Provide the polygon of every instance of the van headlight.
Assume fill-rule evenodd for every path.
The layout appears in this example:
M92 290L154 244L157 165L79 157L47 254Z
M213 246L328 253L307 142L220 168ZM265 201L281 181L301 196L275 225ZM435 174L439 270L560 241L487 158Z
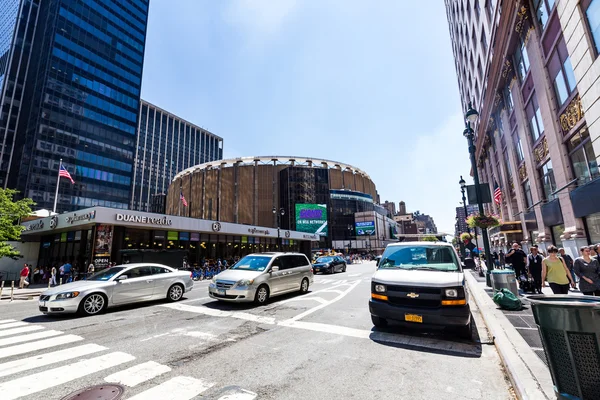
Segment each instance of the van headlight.
M239 287L243 287L252 285L253 281L254 280L249 280L245 279L247 280L241 280L236 283L236 286Z
M75 291L73 292L69 292L61 293L56 296L55 300L63 300L70 299L74 298L78 296L80 292Z
M386 291L386 289L385 285L377 284L376 283L375 287L374 287L376 292L381 293L382 293Z
M458 296L458 290L456 289L445 289L445 296L451 298L457 298Z

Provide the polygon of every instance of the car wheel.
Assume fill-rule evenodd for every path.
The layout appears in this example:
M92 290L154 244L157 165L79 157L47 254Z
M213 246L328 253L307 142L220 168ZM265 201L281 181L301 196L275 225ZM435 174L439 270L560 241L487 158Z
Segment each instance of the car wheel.
M105 296L99 293L92 293L85 297L81 302L79 306L79 313L86 316L90 316L98 314L102 312L106 309L107 305L107 300Z
M331 266L329 272L330 274L334 274L335 272L335 267L333 266Z
M308 291L309 286L309 282L307 278L304 278L301 283L300 293L307 293Z
M473 337L472 332L472 322L469 322L469 324L465 326L460 327L457 329L457 333L460 338L465 339L471 341Z
M169 289L167 293L167 300L171 302L175 302L180 300L183 296L184 290L182 285L180 284L173 284Z
M267 304L266 303L269 298L269 291L268 286L264 285L261 285L257 290L255 296L254 302L259 305Z
M343 265L342 272L346 272L346 270L347 264L344 263Z
M379 328L386 327L387 325L387 320L376 316L371 315L372 322L374 326Z

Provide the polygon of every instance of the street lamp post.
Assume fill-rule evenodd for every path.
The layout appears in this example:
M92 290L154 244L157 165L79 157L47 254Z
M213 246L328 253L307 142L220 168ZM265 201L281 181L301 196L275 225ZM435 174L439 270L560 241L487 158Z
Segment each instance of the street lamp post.
M348 232L349 244L348 249L348 253L350 256L351 252L351 245L352 245L351 241L352 225L348 224L347 226Z
M466 201L465 192L466 187L466 183L463 178L464 177L460 176L460 180L459 182L461 189L463 206L465 215L465 219L468 217ZM470 233L470 229L468 225L467 226L467 233L471 234Z
M474 132L470 125L478 119L478 113L472 106L470 101L465 117L466 123L466 128L463 132L463 135L467 138L468 142L471 164L473 172L473 176L476 192L476 197L480 215L485 214L482 199L482 195L479 180L477 165L475 157L476 148L474 142ZM490 271L493 270L493 263L491 258L489 241L486 229L481 229L486 261L487 270L486 275L486 282L487 286L491 287Z
M277 216L277 224L278 242L278 246L280 250L282 246L281 242L280 229L280 218L285 215L285 210L284 208L280 208L278 213L276 208L274 206L272 209L273 214Z

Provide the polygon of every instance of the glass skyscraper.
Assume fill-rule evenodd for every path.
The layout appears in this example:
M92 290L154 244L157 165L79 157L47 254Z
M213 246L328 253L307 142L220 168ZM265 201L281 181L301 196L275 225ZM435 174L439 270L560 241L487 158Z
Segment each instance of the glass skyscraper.
M12 14L0 17L0 51L4 51L9 38L8 76L25 67L11 56L13 49L21 45L28 32L33 37L26 56L33 55L24 72L26 79L21 89L27 98L11 101L27 104L15 120L16 134L8 129L0 132L0 143L7 142L2 148L0 183L5 187L20 189L24 196L33 198L39 208L52 208L60 158L75 181L75 185L66 180L61 181L57 212L61 212L95 205L128 209L130 203L134 164L148 8L148 0L0 0L0 9L4 10L3 1L11 11L19 3L12 39L9 28ZM35 5L37 24L23 26L24 12ZM5 103L8 97L2 92L2 122L5 126ZM4 65L4 55L0 59L0 66Z

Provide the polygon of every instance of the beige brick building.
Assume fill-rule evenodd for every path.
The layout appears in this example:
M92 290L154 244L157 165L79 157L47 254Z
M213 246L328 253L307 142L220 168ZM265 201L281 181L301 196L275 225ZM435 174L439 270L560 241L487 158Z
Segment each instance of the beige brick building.
M445 0L462 105L465 109L470 100L481 115L474 128L476 135L476 157L482 182L487 183L493 192L496 182L503 192L501 204L490 203L485 206L488 212L499 214L510 231L501 227L490 230L492 248L504 248L510 240L519 240L526 246L535 243L544 248L553 243L566 249L573 255L578 255L578 247L584 244L600 242L600 174L598 167L600 147L600 0Z

